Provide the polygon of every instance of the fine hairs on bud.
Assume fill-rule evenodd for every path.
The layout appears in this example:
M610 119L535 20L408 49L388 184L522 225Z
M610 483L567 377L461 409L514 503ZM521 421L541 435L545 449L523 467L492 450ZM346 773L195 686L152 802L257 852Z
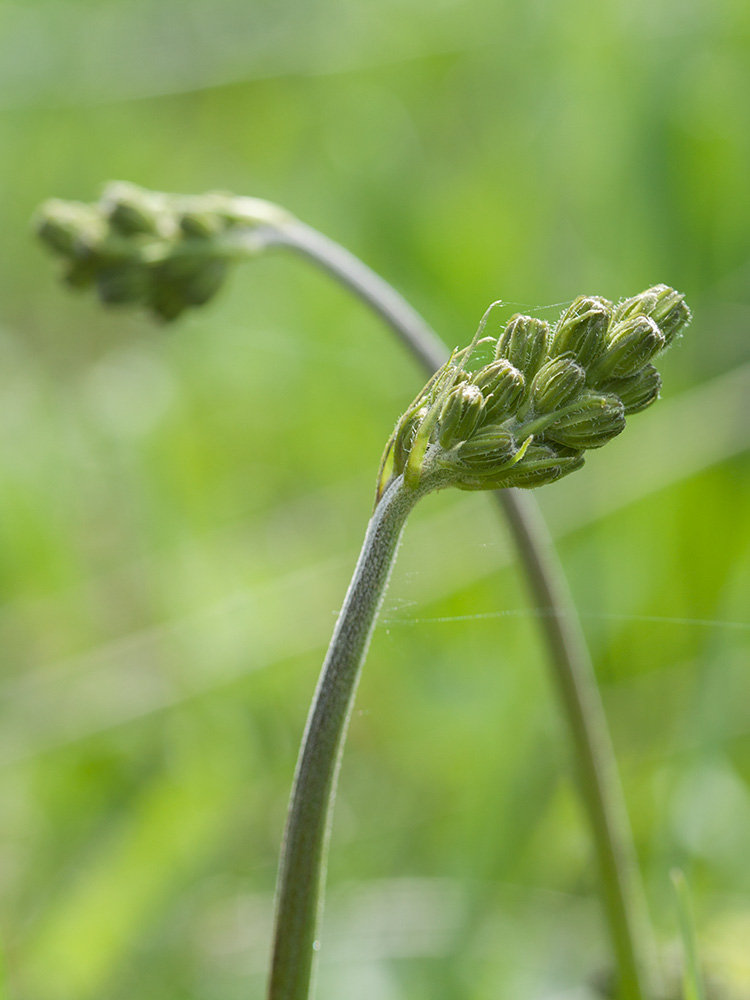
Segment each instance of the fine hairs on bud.
M603 349L605 335L612 317L612 304L606 300L595 297L579 296L563 314L556 328L550 351L551 356L570 355L583 366L590 364Z
M683 296L662 284L615 305L598 296L579 296L563 313L552 331L544 321L521 315L512 316L494 344L494 360L473 372L466 367L472 350L458 351L435 375L404 414L386 448L378 486L378 498L395 477L406 471L408 483L416 487L425 474L436 475L440 486L452 485L470 490L510 487L532 488L549 483L583 466L586 451L601 447L624 430L627 416L643 410L657 400L662 380L651 361L680 334L691 318Z

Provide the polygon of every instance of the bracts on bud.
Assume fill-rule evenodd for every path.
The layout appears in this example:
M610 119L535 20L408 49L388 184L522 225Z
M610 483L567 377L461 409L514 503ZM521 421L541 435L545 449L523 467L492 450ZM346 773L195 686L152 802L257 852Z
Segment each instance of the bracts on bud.
M691 320L691 313L685 301L684 296L668 286L662 284L653 287L638 295L620 302L616 308L613 317L616 324L637 315L649 316L658 326L668 346L682 333Z
M495 355L496 359L505 358L530 381L538 371L547 354L550 335L550 326L545 321L516 313L510 320L498 339Z
M611 317L612 304L602 298L579 296L562 316L556 327L550 350L551 356L568 355L584 367L590 364L603 350L604 340Z
M625 426L625 410L622 402L617 396L585 392L577 399L575 405L571 407L544 431L546 438L568 447L580 450L586 450L601 447L623 430Z
M484 411L484 422L498 419L502 420L508 414L515 413L524 395L526 383L523 374L506 359L500 358L478 371L472 378L471 384L479 389L485 402Z
M449 392L439 418L439 441L441 446L446 449L451 448L454 444L465 440L471 435L479 420L484 403L484 399L482 393L478 387L470 383L461 383Z
M660 351L666 346L666 339L654 320L650 316L634 315L619 323L615 324L608 335L603 355L589 370L589 379L592 385L613 377L625 377L637 374Z
M544 364L532 382L531 391L531 400L534 410L539 413L552 413L563 408L576 398L584 386L586 373L580 365L566 357L552 358Z
M641 411L653 403L658 397L662 382L659 372L652 364L647 364L641 371L634 375L613 379L600 385L602 391L616 395L623 404L627 416Z

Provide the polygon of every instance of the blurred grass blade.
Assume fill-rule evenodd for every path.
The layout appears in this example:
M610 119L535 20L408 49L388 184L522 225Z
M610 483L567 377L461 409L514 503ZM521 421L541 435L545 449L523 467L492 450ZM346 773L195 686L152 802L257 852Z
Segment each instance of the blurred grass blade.
M696 937L689 889L683 871L676 869L671 872L671 878L675 889L683 948L683 994L684 1000L706 1000L706 992L699 961Z
M0 945L0 1000L9 1000L9 995L7 987L6 967L4 950Z

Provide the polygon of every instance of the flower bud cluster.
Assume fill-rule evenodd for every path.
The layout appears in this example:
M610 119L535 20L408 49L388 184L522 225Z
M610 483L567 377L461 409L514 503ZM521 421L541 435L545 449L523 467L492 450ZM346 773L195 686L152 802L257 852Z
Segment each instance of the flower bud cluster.
M108 185L98 203L90 204L51 200L42 205L35 220L37 235L66 262L65 279L74 288L94 287L104 304L145 306L163 320L174 320L188 307L202 305L213 297L224 282L233 250L226 238L234 228L269 220L275 206L252 199L239 199L219 193L196 196L178 196L149 191L121 181Z
M651 360L673 342L692 317L681 293L660 284L617 305L598 297L579 296L563 313L553 328L541 319L515 314L497 339L487 338L480 342L493 344L494 359L472 372L468 368L475 345L456 353L436 374L402 417L386 449L378 489L379 497L392 478L403 473L407 483L417 484L425 470L439 470L443 483L467 490L494 489L512 486L530 488L549 483L583 466L585 451L603 446L624 429L626 416L644 409L657 399L662 381Z

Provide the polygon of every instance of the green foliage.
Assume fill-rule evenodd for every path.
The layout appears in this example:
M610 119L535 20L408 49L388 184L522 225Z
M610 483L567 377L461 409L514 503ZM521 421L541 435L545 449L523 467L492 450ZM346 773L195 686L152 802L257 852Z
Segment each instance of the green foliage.
M252 190L332 233L412 297L451 344L464 343L479 304L499 293L519 312L550 319L584 287L611 297L662 279L684 291L698 318L681 348L664 356L665 398L572 477L538 493L559 543L599 670L655 916L665 941L675 934L669 868L684 865L701 915L701 950L737 997L747 996L748 798L750 535L747 402L750 229L747 104L750 76L748 5L737 0L615 4L395 3L96 2L8 4L0 34L3 131L0 183L5 254L0 272L0 566L3 656L0 923L12 1000L260 1000L277 851L297 742L325 644L372 499L372 463L423 377L371 317L317 275L270 256L238 272L209 307L163 330L136 312L114 313L51 282L49 261L27 231L33 208L50 195L88 200L106 177L128 177L160 191ZM515 570L497 571L504 550L486 502L450 492L426 500L407 534L361 690L342 778L326 933L338 960L322 964L319 997L352 997L352 975L373 1000L540 999L580 985L605 952L581 816L571 791L535 631ZM38 959L66 947L68 966L53 979ZM150 857L153 881L134 883L130 858ZM89 920L89 901L104 896L118 919Z

